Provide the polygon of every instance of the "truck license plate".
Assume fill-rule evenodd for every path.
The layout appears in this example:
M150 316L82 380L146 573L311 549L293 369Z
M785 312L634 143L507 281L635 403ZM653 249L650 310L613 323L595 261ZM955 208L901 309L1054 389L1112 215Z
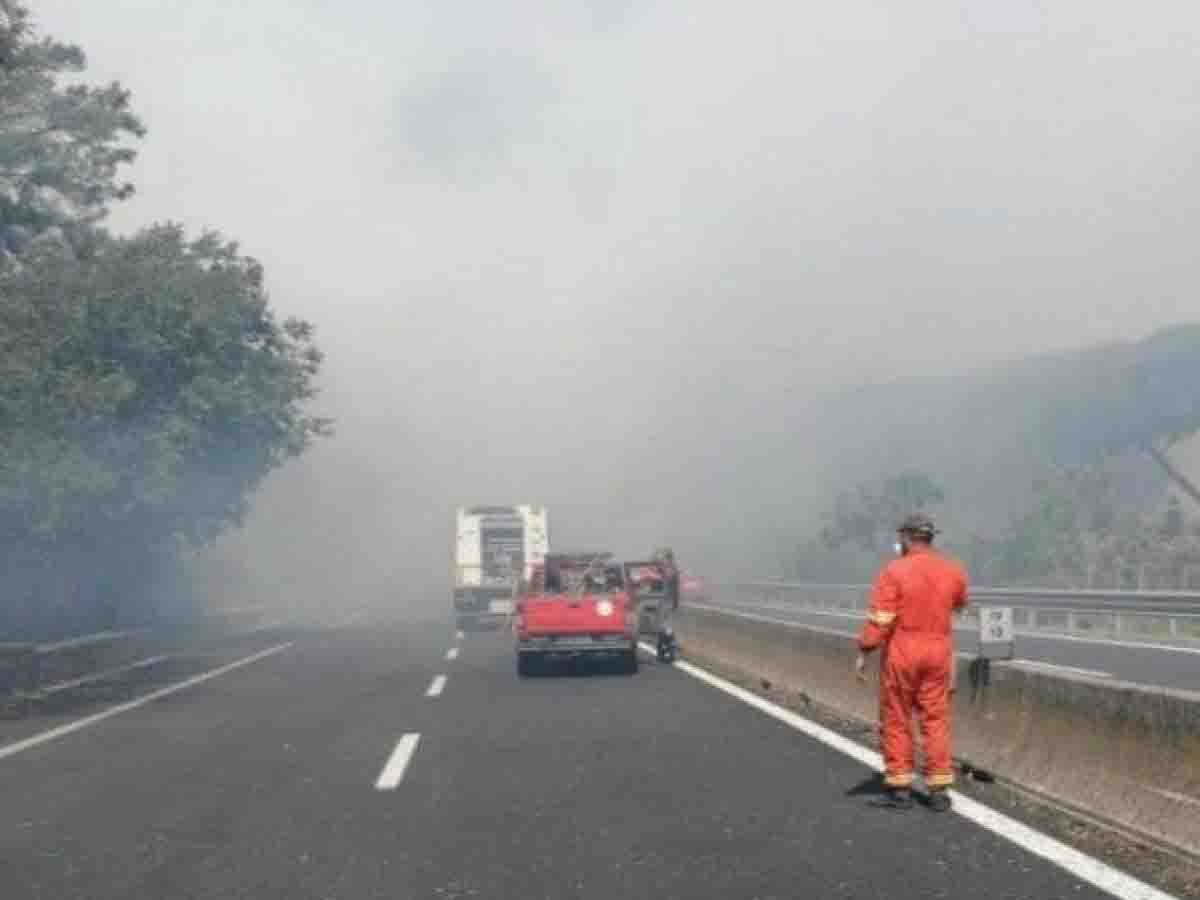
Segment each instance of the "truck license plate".
M595 643L590 635L584 635L582 636L560 636L554 639L555 646L568 648L585 647L590 647Z

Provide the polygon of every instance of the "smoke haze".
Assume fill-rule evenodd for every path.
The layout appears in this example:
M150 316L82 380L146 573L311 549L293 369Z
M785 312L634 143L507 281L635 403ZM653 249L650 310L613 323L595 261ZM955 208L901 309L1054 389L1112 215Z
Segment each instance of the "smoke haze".
M754 545L814 519L838 455L816 412L823 391L860 382L959 372L1024 355L1137 337L1196 315L1198 180L1196 94L1200 8L1179 2L848 2L836 4L592 1L481 3L458 0L262 0L206 2L38 0L33 7L42 30L86 48L90 81L121 79L151 131L130 174L140 193L112 217L123 231L163 218L223 231L264 262L277 309L313 320L327 357L320 411L337 419L337 437L271 481L242 541L310 586L351 571L363 590L415 578L436 594L446 583L453 505L480 502L545 502L556 542L639 554L664 541L709 567L730 567Z

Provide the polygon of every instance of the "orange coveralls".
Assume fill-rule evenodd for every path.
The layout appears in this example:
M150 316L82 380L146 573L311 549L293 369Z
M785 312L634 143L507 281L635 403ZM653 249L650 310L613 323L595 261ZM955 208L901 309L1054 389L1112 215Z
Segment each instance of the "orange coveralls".
M953 669L952 611L964 607L967 601L967 576L962 566L921 544L913 544L908 554L887 564L880 573L873 590L868 615L858 638L859 649L866 654L882 646L880 693L880 727L887 787L910 787L914 776L914 744L911 724L914 708L919 712L926 762L926 782L932 789L953 784L950 738L950 694Z

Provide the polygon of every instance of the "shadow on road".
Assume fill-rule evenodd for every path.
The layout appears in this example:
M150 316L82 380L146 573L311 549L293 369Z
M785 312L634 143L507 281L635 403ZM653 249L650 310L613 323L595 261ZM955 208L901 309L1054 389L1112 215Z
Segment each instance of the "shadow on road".
M617 660L563 661L544 662L529 674L534 677L549 678L557 677L576 678L589 678L593 677L627 675L622 662Z
M845 796L850 797L870 797L882 795L885 788L882 775L878 773L875 773L870 776L846 791Z

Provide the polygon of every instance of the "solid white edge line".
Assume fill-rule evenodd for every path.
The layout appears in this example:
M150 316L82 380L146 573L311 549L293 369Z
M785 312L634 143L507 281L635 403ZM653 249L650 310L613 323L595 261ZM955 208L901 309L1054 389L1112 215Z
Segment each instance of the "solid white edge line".
M448 677L444 674L435 676L426 693L426 697L436 697L440 695L444 689Z
M1048 670L1052 672L1061 672L1100 679L1110 679L1114 677L1112 673L1101 671L1020 658L1009 661L1012 666L1040 670Z
M415 752L420 739L420 733L408 733L401 738L387 761L375 784L376 789L382 791L394 790L400 783Z
M1072 875L1122 900L1179 900L1047 835L1041 833L956 791L952 791L954 812L1067 871ZM733 697L876 771L881 772L884 766L880 755L820 725L690 663L677 660L675 668ZM646 644L640 644L645 653L653 653L654 649Z
M1039 640L1094 644L1131 649L1139 649L1189 654L1200 655L1200 647L1191 647L1135 641L1124 641L1107 639L1087 638L1070 635L1060 635L1033 633L1017 631L1017 636L1032 640Z
M841 637L853 638L857 635L853 632L823 627L793 620L780 619L744 611L741 608L694 604L690 607L700 609L723 613L736 617L773 624L778 624Z
M290 642L272 647L218 668L200 674L173 685L163 688L131 701L117 705L106 710L10 744L0 746L0 761L96 724L120 714L146 705L155 701L256 662L292 647L294 643Z
M445 660L452 661L458 658L459 652L459 648L453 647L447 651L446 655Z

